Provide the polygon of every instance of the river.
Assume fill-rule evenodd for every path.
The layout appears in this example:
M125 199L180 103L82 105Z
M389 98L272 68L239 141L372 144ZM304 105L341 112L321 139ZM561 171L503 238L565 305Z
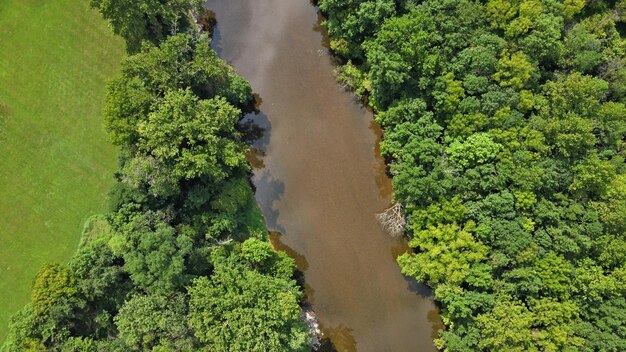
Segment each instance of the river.
M431 340L441 324L429 291L401 274L394 258L409 249L404 240L391 238L381 230L374 216L390 205L391 185L385 174L385 167L377 148L381 130L373 121L372 114L355 101L352 94L343 90L332 75L333 65L324 44L326 40L315 8L308 0L209 0L206 6L217 14L217 25L214 37L214 48L248 80L256 94L259 112L246 117L265 130L262 138L254 142L259 152L252 156L256 197L266 220L274 246L293 257L304 274L306 296L317 314L322 330L338 351L436 351Z

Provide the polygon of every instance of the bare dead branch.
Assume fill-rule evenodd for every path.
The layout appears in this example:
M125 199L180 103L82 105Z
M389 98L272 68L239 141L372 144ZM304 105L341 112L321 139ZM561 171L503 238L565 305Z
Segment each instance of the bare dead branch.
M383 212L376 215L376 217L385 232L387 232L390 236L395 237L403 236L406 223L406 220L402 212L402 205L399 203L395 203L390 207Z

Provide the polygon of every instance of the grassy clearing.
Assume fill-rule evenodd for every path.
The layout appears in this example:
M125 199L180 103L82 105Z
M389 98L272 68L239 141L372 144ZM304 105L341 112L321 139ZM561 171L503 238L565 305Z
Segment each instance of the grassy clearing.
M9 316L29 301L30 282L38 269L44 262L62 262L68 259L77 247L83 223L90 215L103 211L116 167L116 150L106 140L101 113L104 96L105 80L114 74L123 55L123 42L112 35L106 24L97 13L88 8L88 0L0 0L0 102L6 115L0 124L0 265L0 342L5 338Z

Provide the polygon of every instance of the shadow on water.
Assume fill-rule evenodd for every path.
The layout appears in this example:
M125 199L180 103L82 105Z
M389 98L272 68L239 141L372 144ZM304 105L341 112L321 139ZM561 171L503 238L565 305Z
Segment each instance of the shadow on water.
M271 243L274 250L283 252L295 261L296 267L297 269L295 274L295 278L299 286L303 289L304 295L302 304L305 309L312 309L312 304L314 293L314 289L306 283L305 274L304 272L309 268L309 264L305 256L298 252L281 241L282 234L277 231L270 231L269 236L270 243Z
M407 283L407 289L423 298L427 298L432 297L432 291L426 286L418 282L413 278L406 276L402 275Z
M266 154L266 149L269 142L271 131L271 126L266 115L260 112L248 113L240 122L238 128L242 135L242 141L250 146L250 147L246 154L247 161L253 169L265 169L265 164L263 160Z
M309 266L305 256L299 253L293 249L282 242L281 243L281 239L282 233L275 231L271 231L269 234L269 238L272 245L275 250L284 252L295 261L297 269L303 272L307 270Z
M265 164L263 160L266 154L266 149L270 139L271 131L271 124L267 116L259 110L262 100L258 94L253 94L253 100L251 108L252 112L247 113L241 120L238 125L238 129L242 136L242 141L251 147L246 153L246 159L253 169L261 169L265 168Z
M271 136L272 129L270 120L266 114L259 110L262 103L262 99L258 94L254 94L254 103L253 112L247 113L239 123L238 129L242 134L242 140L250 146L246 156L248 162L255 171L254 182L253 182L257 199L264 199L264 202L257 202L265 219L266 225L269 230L279 233L284 233L285 229L278 224L279 213L275 206L284 193L285 189L284 183L273 176L269 170L265 169L264 159Z
M399 256L405 253L410 252L411 252L411 248L407 246L406 242L404 241L399 241L399 242L395 244L390 247L390 253L393 260L396 261Z
M271 124L268 118L264 113L259 111L247 114L240 122L238 129L243 135L243 141L256 149L260 151L265 152L269 143L271 132Z
M324 332L324 337L320 340L321 346L316 350L319 352L357 352L357 342L353 334L353 329L341 324L334 327L321 327ZM297 269L296 278L299 284L303 289L305 296L305 300L304 305L310 308L314 299L314 289L306 283L305 276L305 272L308 268L309 264L305 256L298 252L281 241L282 233L275 231L270 231L269 238L272 245L275 250L284 252L295 261ZM438 311L435 311L433 316L436 320L438 317ZM438 331L434 328L434 337Z
M216 52L219 57L222 57L223 48L222 45L222 37L221 33L220 28L217 24L217 20L215 20L215 21L212 28L212 41L211 43L212 49Z
M216 16L215 12L211 10L206 8L202 8L197 17L196 22L200 27L200 32L208 33L210 37L213 36L217 24L216 20Z
M427 318L431 325L432 326L431 331L431 337L433 340L439 337L439 332L444 330L445 327L441 318L441 312L438 306L436 306L431 310L427 314Z
M323 24L325 19L319 8L316 0L310 0L311 6L312 4L315 9L317 20L313 25L311 29L315 32L319 33L321 38L321 45L325 50L325 55L329 56L332 65L335 67L342 62L341 58L332 54L331 49L331 42L329 34Z
M261 169L265 168L265 164L263 158L265 157L265 153L262 151L252 147L246 151L245 156L248 163L253 169Z
M380 143L383 137L383 131L380 125L376 121L372 120L370 124L369 128L376 137L376 141L374 145L376 164L374 165L375 173L375 181L379 191L381 198L391 198L393 193L392 180L388 175L388 167L381 154Z
M256 197L265 201L261 202L258 202L265 220L267 227L270 231L277 231L285 234L285 229L278 223L279 215L276 204L281 198L285 191L285 186L283 182L273 177L268 170L264 170L260 176L255 175L254 179L254 183L256 187Z
M322 344L319 351L326 352L357 352L357 342L353 334L353 329L350 328L342 324L335 327L323 327L323 331L325 332L325 336L322 340Z

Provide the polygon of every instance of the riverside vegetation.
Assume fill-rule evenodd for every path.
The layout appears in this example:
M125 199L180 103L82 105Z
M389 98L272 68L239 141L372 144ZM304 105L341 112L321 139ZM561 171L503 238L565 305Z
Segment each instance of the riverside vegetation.
M295 264L286 254L275 252L269 243L263 221L254 201L248 179L249 168L244 157L246 147L236 126L251 98L251 87L210 49L208 36L198 33L188 14L199 5L199 1L178 0L164 4L152 1L93 0L91 4L110 20L115 33L124 36L130 55L121 63L121 74L108 83L105 110L106 126L113 143L121 148L120 166L111 196L111 212L90 222L79 248L68 264L46 264L34 278L31 303L13 317L3 351L38 351L42 350L77 351L179 351L202 350L237 351L264 351L307 350L311 336L300 314L301 291L293 278Z
M444 351L626 351L626 140L626 43L621 35L626 28L626 1L564 0L425 0L319 0L334 53L344 59L336 73L374 108L386 134L380 148L387 158L395 192L395 200L402 204L408 221L407 233L416 252L398 257L402 272L432 286L446 327L434 342Z

